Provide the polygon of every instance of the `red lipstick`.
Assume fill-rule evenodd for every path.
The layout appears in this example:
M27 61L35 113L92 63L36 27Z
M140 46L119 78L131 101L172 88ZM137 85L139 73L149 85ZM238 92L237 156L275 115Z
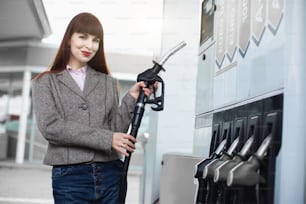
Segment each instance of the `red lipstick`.
M83 56L88 57L91 55L91 52L83 51L81 51L83 55Z

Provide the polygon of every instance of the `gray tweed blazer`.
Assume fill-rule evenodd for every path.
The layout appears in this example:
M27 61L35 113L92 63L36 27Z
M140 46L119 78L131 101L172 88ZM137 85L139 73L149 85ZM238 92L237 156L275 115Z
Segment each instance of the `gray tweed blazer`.
M87 70L84 88L82 92L74 80L66 70L55 74L45 74L41 78L32 80L32 95L34 111L36 117L37 125L42 135L48 142L48 148L44 159L44 163L50 165L61 165L81 163L95 161L108 161L120 158L120 155L112 149L111 145L113 132L127 132L130 123L133 115L136 100L128 93L124 96L119 107L118 93L117 89L118 81L109 76L96 71L89 67Z

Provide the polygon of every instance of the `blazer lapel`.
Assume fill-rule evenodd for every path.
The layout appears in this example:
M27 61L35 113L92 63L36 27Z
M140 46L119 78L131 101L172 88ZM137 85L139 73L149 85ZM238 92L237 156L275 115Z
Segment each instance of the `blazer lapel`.
M84 94L80 88L79 88L77 84L74 80L70 75L67 70L65 70L57 74L57 77L59 81L60 81L73 91L74 93L78 95L84 99L85 99Z
M95 88L98 84L102 77L101 78L101 74L100 74L94 70L90 67L88 67L87 70L85 82L84 87L84 95L87 97Z

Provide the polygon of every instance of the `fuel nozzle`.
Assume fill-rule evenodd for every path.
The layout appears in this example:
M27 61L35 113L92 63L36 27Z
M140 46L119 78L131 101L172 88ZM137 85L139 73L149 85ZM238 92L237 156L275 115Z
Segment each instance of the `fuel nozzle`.
M233 153L237 146L239 142L239 137L237 137L232 143L228 150L229 151L224 151L221 157L214 160L204 167L203 176L203 178L213 178L214 176L215 169L217 168L225 162L231 159L233 155Z
M270 133L263 141L257 150L255 154L250 157L247 161L243 162L241 162L231 170L230 171L227 178L227 185L230 186L241 185L246 186L250 186L265 182L265 179L257 172L263 159L267 153L271 142L272 140L272 136Z
M232 159L225 162L215 169L214 176L214 181L215 183L219 182L223 182L227 180L227 178L229 171L241 162L244 161L254 141L254 136L251 136L246 142L239 153L236 154Z
M153 99L147 99L143 102L145 103L154 104L157 106L151 108L156 111L160 111L163 110L164 98L164 83L161 77L159 76L158 75L161 70L164 71L166 70L163 67L164 63L174 54L184 47L185 45L186 47L186 43L183 41L177 45L165 54L165 56L158 62L153 61L154 64L152 68L148 69L141 73L137 76L137 82L142 81L144 81L147 87L151 86L156 82L162 83L161 84L161 92L160 96L156 96L156 90L154 89L153 95Z
M167 52L159 62L157 62L153 60L154 66L150 69L149 69L152 74L153 75L154 75L158 74L161 70L164 71L166 70L163 67L163 66L168 59L177 52L181 49L187 45L186 42L183 41L177 45Z
M181 43L180 43L170 50L165 55L158 63L160 66L163 66L166 61L173 55L178 51L187 45L183 40Z

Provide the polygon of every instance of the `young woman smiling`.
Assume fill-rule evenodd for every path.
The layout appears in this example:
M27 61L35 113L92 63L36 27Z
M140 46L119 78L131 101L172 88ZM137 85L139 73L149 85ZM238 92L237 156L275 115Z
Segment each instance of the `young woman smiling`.
M41 73L32 80L32 93L34 110L39 130L48 143L48 147L43 163L53 166L52 173L52 180L53 194L55 203L102 203L113 204L117 202L120 185L120 179L122 171L122 163L120 159L123 155L128 156L127 151L131 152L135 150L135 138L126 133L132 118L136 101L140 90L143 89L146 95L150 96L152 92L143 82L136 82L123 98L119 107L118 86L118 81L111 76L105 60L103 41L103 30L100 22L95 16L89 13L80 13L73 18L67 28L53 63L48 71Z

